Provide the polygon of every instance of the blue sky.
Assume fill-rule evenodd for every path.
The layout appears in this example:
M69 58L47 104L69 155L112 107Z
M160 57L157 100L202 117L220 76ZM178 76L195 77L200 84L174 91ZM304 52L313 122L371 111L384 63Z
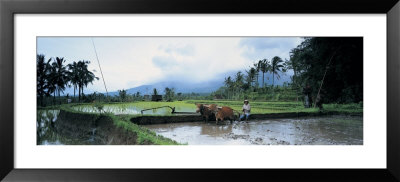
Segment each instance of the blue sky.
M298 37L93 37L105 80L109 91L114 91L120 89L126 89L148 84L168 81L197 83L201 84L210 81L221 80L235 72L247 69L257 61L265 58L270 60L273 56L278 56L284 59L289 59L289 54L290 50L300 44L302 39ZM63 57L67 60L66 65L74 61L87 60L92 61L88 68L93 71L93 69L96 76L101 77L91 37L37 37L37 53L45 55L47 60L51 57ZM106 92L101 79L88 86L87 91Z

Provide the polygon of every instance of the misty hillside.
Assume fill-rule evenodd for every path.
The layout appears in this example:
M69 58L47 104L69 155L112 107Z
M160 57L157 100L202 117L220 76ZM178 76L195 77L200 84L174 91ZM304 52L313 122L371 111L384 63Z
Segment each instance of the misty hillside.
M217 81L213 81L201 83L195 83L197 84L192 83L172 82L162 82L154 84L148 85L143 85L136 87L127 89L127 94L135 94L140 91L140 95L152 95L154 87L157 89L158 93L163 94L166 87L173 88L175 89L175 93L193 93L191 92L198 93L210 93L217 90L219 88L224 85L224 80ZM290 77L287 73L287 75L281 75L281 78L279 80L275 78L275 85L281 85L285 82L290 82ZM272 85L272 74L264 74L264 80L267 85ZM118 95L118 91L109 92L110 96ZM261 86L262 83L262 73L259 77L259 82ZM234 74L231 75L234 76Z
M134 94L138 92L142 95L150 95L153 93L153 89L156 88L158 92L158 93L163 94L166 87L173 88L175 89L175 93L193 93L191 92L200 93L210 93L216 90L223 85L223 82L219 81L212 81L214 82L209 82L197 84L190 83L168 82L162 82L154 84L148 85L143 85L136 87L127 89L127 93L130 94ZM113 91L115 92L111 92L108 94L112 96L114 95L118 95L118 91Z
M201 83L187 83L174 81L168 82L161 82L152 84L137 86L139 87L127 88L120 88L122 89L126 89L128 94L136 94L136 92L140 92L140 95L151 95L153 92L153 88L156 88L160 94L164 94L164 89L167 87L175 89L175 93L193 93L191 92L200 93L210 93L217 90L219 88L224 85L224 78L220 78L222 79ZM281 74L281 79L275 79L275 85L281 85L285 82L290 82L290 77L291 73L286 73L286 75ZM272 74L269 73L264 75L265 83L268 85L272 85ZM70 94L72 97L73 93L73 88L68 88L68 86L62 95ZM231 76L233 79L236 71L225 73L226 77ZM110 96L118 95L118 90L113 90L109 92ZM89 89L85 89L83 93L88 94L93 93L93 91ZM259 76L259 84L262 85L262 73Z

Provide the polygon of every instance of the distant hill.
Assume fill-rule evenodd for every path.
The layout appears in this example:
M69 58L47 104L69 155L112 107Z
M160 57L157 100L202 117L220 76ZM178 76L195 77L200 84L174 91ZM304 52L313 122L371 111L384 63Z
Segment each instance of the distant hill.
M224 78L221 79L207 82L199 83L191 83L175 81L165 82L161 82L152 84L142 85L137 87L131 88L126 89L128 94L135 94L136 92L140 92L140 95L146 95L144 94L152 95L153 91L155 87L160 94L164 94L164 89L167 87L175 89L175 93L193 93L191 92L200 93L210 93L217 90L219 88L224 85ZM275 79L275 85L281 85L285 82L290 82L290 76L294 73L286 73L285 75L281 74L281 78L279 80ZM265 77L265 82L268 86L272 84L272 74L269 73L264 75ZM237 71L232 72L224 73L224 77L231 76L233 79ZM69 94L73 95L73 88L67 88L63 95ZM110 96L118 95L118 91L116 90L109 92ZM259 76L259 83L261 87L262 81L262 73ZM89 94L94 92L86 88L85 94Z
M163 94L166 87L173 88L175 89L175 93L193 93L191 92L200 93L210 93L217 90L219 88L224 85L224 81L222 80L218 80L220 81L213 81L201 83L193 84L195 83L170 82L162 82L154 84L148 85L143 85L136 87L127 89L127 93L130 94L134 94L138 92L142 95L152 95L154 87L155 88L156 88L158 92L158 93ZM281 85L285 82L289 82L290 80L290 76L288 75L281 75L281 78L279 80L275 79L275 85ZM272 74L265 74L265 82L268 86L272 84ZM114 96L114 95L118 95L118 91L113 91L115 92L109 92L109 95ZM261 86L262 83L262 73L259 77L259 82ZM269 79L266 78L268 77Z
M291 71L290 73L282 74L280 74L280 79L278 80L275 74L275 78L274 85L283 85L284 82L286 82L290 83L291 82L290 75L291 77L293 73ZM270 85L272 85L273 81L272 82L272 77L273 77L271 73L267 73L265 74L264 75L264 80L265 84ZM262 85L262 73L260 73L259 78L259 84Z
M134 94L138 92L142 95L146 95L146 94L150 95L153 93L153 89L156 88L158 92L158 93L163 94L166 87L173 88L175 89L175 93L193 93L191 92L200 93L210 93L216 90L223 85L223 81L213 81L211 82L207 82L195 84L193 83L169 82L162 82L149 85L143 85L136 87L127 89L127 93L130 94ZM114 96L114 95L118 95L118 91L113 91L115 92L109 92L109 95Z

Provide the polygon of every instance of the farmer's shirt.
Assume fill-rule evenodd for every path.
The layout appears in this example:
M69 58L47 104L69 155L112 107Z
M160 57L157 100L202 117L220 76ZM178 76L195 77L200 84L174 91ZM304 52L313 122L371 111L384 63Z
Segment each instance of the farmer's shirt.
M250 112L250 108L251 110L250 104L246 104L248 105L244 104L243 107L244 112L245 114L249 114Z

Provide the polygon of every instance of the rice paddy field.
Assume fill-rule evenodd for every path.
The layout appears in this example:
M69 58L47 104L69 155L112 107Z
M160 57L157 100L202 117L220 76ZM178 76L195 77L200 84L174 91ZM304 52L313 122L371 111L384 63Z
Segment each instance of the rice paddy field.
M213 100L189 100L185 101L163 102L155 102L145 101L121 103L103 103L104 106L101 111L95 107L95 104L84 104L76 105L72 107L74 110L82 112L97 113L101 112L112 113L117 115L121 114L138 115L142 115L141 110L154 108L166 106L175 107L175 111L180 112L195 112L196 108L196 103L211 104L216 104L219 106L228 106L237 111L241 111L243 105L243 101ZM320 112L319 108L304 108L303 103L301 102L262 102L258 101L252 102L250 100L251 110L252 114L284 113L293 112ZM351 104L324 104L322 112L330 112L332 111L348 113L363 113L363 107L362 103L353 103ZM167 107L151 110L143 111L143 115L171 115L171 109Z

